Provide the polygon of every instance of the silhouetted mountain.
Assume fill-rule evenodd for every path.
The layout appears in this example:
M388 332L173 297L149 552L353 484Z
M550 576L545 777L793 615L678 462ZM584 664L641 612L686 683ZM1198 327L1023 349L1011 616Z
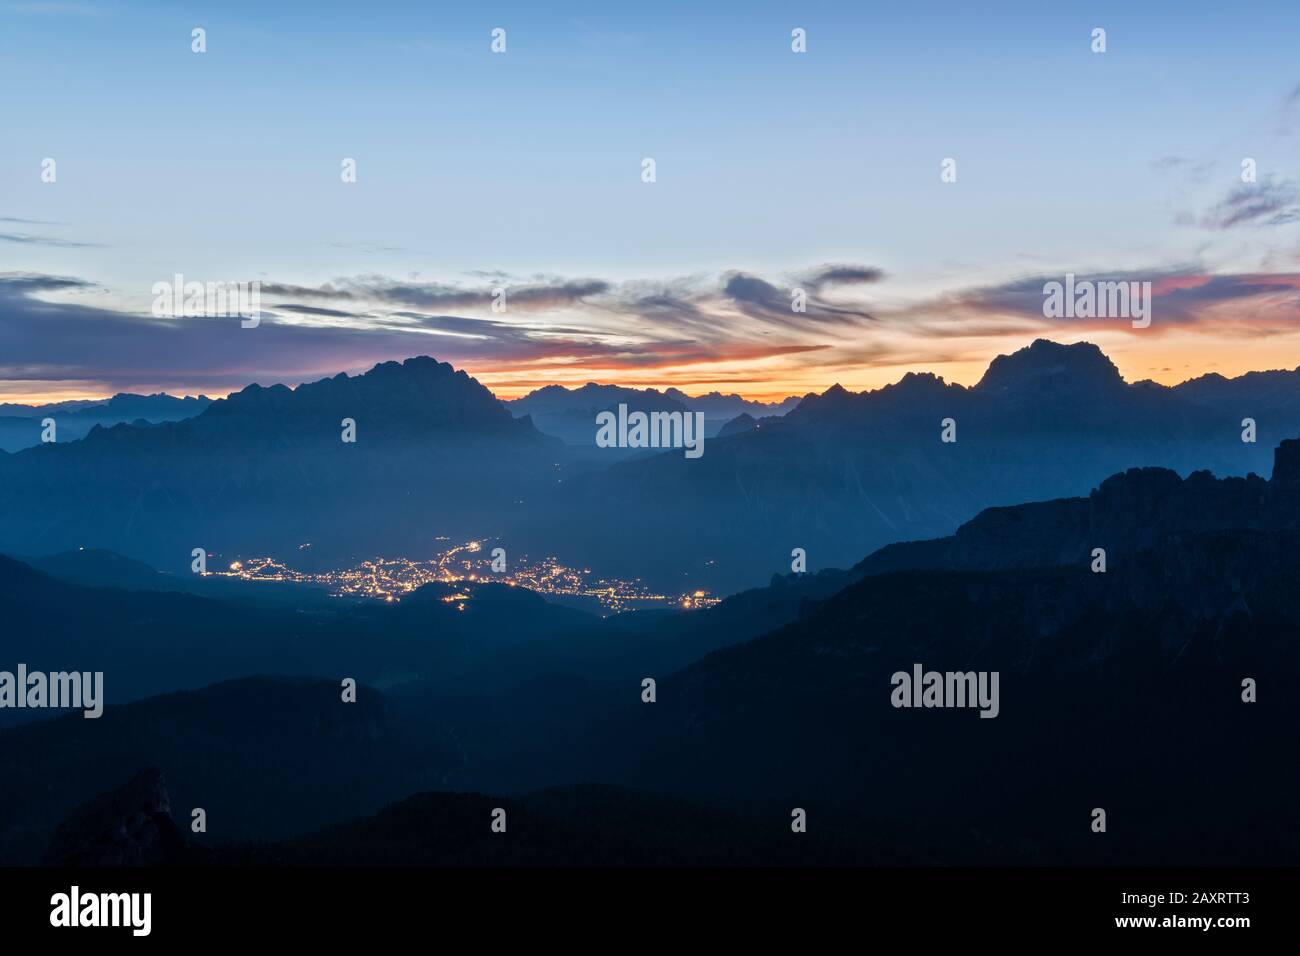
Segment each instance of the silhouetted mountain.
M706 437L714 437L730 421L740 415L768 416L783 415L799 401L795 397L776 403L748 401L737 395L724 395L716 391L694 398L673 387L664 391L588 383L580 388L569 389L559 385L550 385L536 390L523 397L506 403L516 415L529 414L542 432L560 437L570 444L580 446L594 446L597 431L596 416L601 411L616 411L620 404L626 405L629 411L703 412ZM623 457L616 451L602 449L605 457Z
M698 615L630 615L581 633L562 625L551 638L523 639L500 620L483 629L484 654L454 680L405 682L384 697L365 686L359 699L384 710L357 733L351 720L367 712L339 703L336 680L292 691L248 680L108 709L98 722L69 717L0 733L0 811L9 858L23 858L70 808L148 765L163 767L174 782L198 774L176 806L206 806L220 795L226 824L213 857L223 862L772 862L1293 863L1300 858L1300 829L1292 809L1300 768L1285 759L1300 702L1285 690L1300 678L1300 565L1300 440L1281 444L1270 481L1140 469L1113 476L1086 498L992 509L948 539L886 549L850 571L783 577ZM895 708L893 675L916 667L943 672L998 672L997 717L985 720L977 707ZM466 645L425 622L425 607L444 604L432 589L395 609L370 605L377 626L352 617L345 628L369 654L388 660L397 646L379 643L389 633L409 643L432 633L463 654ZM78 601L50 590L50 579L18 566L0 600L19 592L47 608ZM427 794L361 820L297 839L282 839L430 788L504 794ZM786 843L791 807L807 808L817 841ZM515 842L490 843L490 810L506 806ZM509 796L582 781L669 794L665 798L604 787ZM293 766L275 766L273 807L266 807L265 763L289 753ZM1091 547L1107 547L1106 572L1093 572ZM1096 806L1108 812L1107 833L1090 830ZM257 780L256 793L228 794L235 780ZM20 780L59 781L38 796ZM213 779L211 752L224 753L222 781ZM1242 700L1245 679L1258 681L1258 701ZM656 679L656 702L641 699L646 676ZM273 845L228 845L227 839L276 839ZM311 791L310 815L289 799ZM340 729L312 742L322 720ZM151 607L149 627L171 630ZM340 813L349 800L370 806Z
M1041 339L1011 355L1000 355L994 359L975 389L990 396L1005 396L1022 403L1100 402L1119 399L1127 387L1117 368L1096 346L1086 343L1068 346Z
M522 397L504 403L514 413L527 413L536 417L560 414L575 410L594 414L598 411L616 408L619 403L627 403L630 408L641 410L683 411L686 404L666 396L657 389L640 389L590 382L574 390L554 383L535 390Z
M1300 527L1300 440L1290 439L1277 446L1271 480L1267 481L1253 474L1243 478L1217 479L1207 471L1192 472L1185 480L1172 470L1153 468L1133 469L1107 479L1086 498L1059 499L1040 503L987 509L947 538L889 545L853 567L856 575L906 569L939 569L991 570L1091 566L1094 548L1104 548L1108 561L1127 560L1143 550L1153 548L1173 534Z
M109 587L130 590L182 592L220 600L304 609L347 603L347 599L333 596L321 585L264 580L253 580L192 572L162 573L144 563L107 550L85 548L42 557L14 556L18 560L63 581L90 587Z
M165 393L148 394L119 393L107 399L97 400L74 400L36 405L12 403L0 403L0 416L34 418L65 415L80 416L116 417L123 421L141 418L152 420L176 420L198 414L213 401L206 396L172 396Z
M996 359L981 382L967 389L932 375L914 374L876 391L854 394L838 386L809 397L781 420L706 442L703 457L691 461L677 450L623 463L566 482L551 513L557 540L562 526L584 560L623 575L632 569L657 581L686 575L724 593L788 568L792 548L805 548L810 567L847 566L873 550L895 541L946 535L987 507L1086 493L1111 474L1140 466L1159 466L1185 474L1205 468L1226 476L1266 470L1271 448L1282 438L1300 435L1300 404L1279 400L1287 382L1300 394L1300 375L1257 379L1258 394L1245 385L1241 399L1191 401L1178 389L1124 383L1109 360L1091 344L1064 346L1041 340L1024 350ZM619 533L610 537L580 515L617 516ZM1242 442L1242 419L1257 407L1258 443ZM944 421L952 419L954 442L943 442Z
M267 389L254 384L216 403L195 424L197 434L205 438L234 437L243 442L251 437L262 443L301 442L316 438L333 442L339 440L341 418L350 417L366 424L365 436L383 441L405 442L463 433L479 436L535 437L535 430L517 421L487 389L463 372L428 357L416 357L401 363L385 361L361 376L338 375L293 388L278 384Z
M1248 376L1230 388L1204 379L1196 386L1127 385L1096 346L1039 342L996 360L980 383L968 389L928 374L909 374L893 385L858 395L837 387L804 398L790 414L706 440L700 459L682 452L566 446L516 417L469 376L427 358L380 365L363 376L339 376L296 388L251 386L182 423L97 429L83 441L0 455L0 550L45 555L82 547L113 550L166 571L185 571L197 546L213 553L303 558L319 569L377 555L427 557L437 536L502 539L512 553L549 554L609 577L640 578L656 589L735 591L789 570L793 549L804 548L811 568L845 567L889 542L944 536L989 506L1085 494L1109 475L1139 466L1240 475L1267 469L1269 450L1279 439L1300 434L1300 402L1287 398L1300 384L1300 372ZM540 415L577 415L583 434L594 438L596 410L625 398L679 408L662 393L589 385L573 393L554 385L527 397ZM1256 420L1258 443L1243 442L1241 422ZM356 422L356 443L341 441L344 419Z
M135 590L184 590L179 587L167 587L174 576L162 574L146 564L109 551L97 549L79 549L37 559L25 559L26 563L55 577L69 582L91 586L104 586Z
M1173 386L1172 391L1191 403L1202 406L1236 407L1243 417L1254 417L1260 420L1296 415L1300 406L1300 368L1289 371L1271 371L1249 372L1231 380L1214 372Z
M96 797L81 806L59 825L42 860L45 865L83 867L106 866L159 866L186 862L189 856L186 838L172 818L169 798L163 774L155 768L148 768L117 790Z
M170 571L187 567L192 549L287 555L307 541L322 562L385 550L409 553L428 550L437 534L476 537L494 532L557 481L560 444L513 417L485 388L464 374L426 357L383 364L360 376L341 375L296 388L251 386L186 421L145 427L95 428L83 442L42 446L0 458L0 549L18 553L50 553L85 546L114 550ZM344 442L344 420L355 423L355 443Z
M1300 544L1300 441L1281 446L1272 481L1137 470L1110 478L1089 498L995 509L980 515L940 547L918 555L940 570L876 570L768 636L717 652L678 673L659 677L657 704L643 705L628 690L587 705L611 714L594 749L619 781L638 787L659 781L698 798L740 800L762 795L833 800L880 818L932 819L979 830L1003 846L1021 846L1038 862L1213 863L1295 862L1300 856L1300 830L1291 807L1300 769L1282 760L1300 705L1285 689L1300 678L1300 571L1292 557ZM919 664L936 671L999 671L1000 714L981 720L975 710L894 708L891 675ZM1251 788L1238 787L1209 754L1232 754L1233 765L1251 768ZM1254 704L1241 699L1245 677L1274 690ZM1088 829L1093 807L1106 808L1111 826L1104 836ZM1091 571L1091 546L1105 544L1109 560L1105 574ZM889 551L862 563L854 574L870 572Z
M757 426L757 420L747 413L743 413L728 422L719 430L718 437L726 437L748 431Z
M931 546L926 570L894 570L883 559L895 551L901 569L916 564L911 545L885 549L851 571L783 579L690 617L722 648L677 673L663 669L662 645L630 639L620 679L596 684L554 677L519 687L494 708L457 703L458 735L470 760L456 781L534 787L591 777L735 806L755 802L802 806L814 800L826 811L976 832L985 843L983 862L1014 860L1048 863L1274 863L1300 860L1300 831L1290 805L1300 770L1275 756L1286 750L1300 704L1283 690L1300 678L1300 570L1290 556L1300 545L1300 442L1285 442L1271 480L1177 476L1154 468L1111 477L1090 498L994 509ZM894 709L891 676L919 664L938 671L999 671L1000 715L982 720L974 709ZM1210 753L1232 753L1234 765L1252 767L1252 788L1239 788ZM1242 681L1249 676L1274 691L1254 704L1242 701ZM768 611L785 625L753 640L749 628ZM1105 807L1112 823L1105 836L1090 831L1092 808ZM657 678L657 702L645 704L638 675ZM1107 546L1107 571L1091 571L1091 547ZM945 553L970 566L995 570L952 570L944 566ZM679 619L659 624L665 637L685 624ZM542 742L565 740L561 753Z
M104 401L73 401L34 406L30 405L0 404L0 450L15 451L40 444L44 430L43 419L53 418L56 425L55 439L64 442L74 441L85 437L94 426L142 421L148 423L182 420L199 414L213 401L206 397L176 397L165 394L141 395L120 393Z
M38 417L52 413L63 412L70 412L89 407L102 404L104 400L70 400L66 401L34 405L23 403L0 403L0 416L25 418Z
M688 409L686 405L654 389L635 389L619 386L589 383L573 390L558 385L548 385L521 398L505 403L516 416L528 415L542 433L562 438L567 444L594 448L597 431L596 416L601 411L617 411L619 404L625 404L629 411L656 411L686 413Z
M771 416L782 416L798 405L800 399L795 396L785 398L778 402L766 402L747 400L736 394L725 394L715 391L699 396L689 396L678 389L669 387L664 393L668 397L678 401L692 410L704 413L706 422L727 421L745 413L757 418Z

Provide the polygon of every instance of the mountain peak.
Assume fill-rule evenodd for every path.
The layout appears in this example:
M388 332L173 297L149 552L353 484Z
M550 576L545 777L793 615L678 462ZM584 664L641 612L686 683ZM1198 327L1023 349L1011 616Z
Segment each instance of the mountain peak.
M1271 479L1280 486L1284 485L1292 488L1300 486L1300 439L1285 439L1275 448L1274 467Z
M1124 386L1124 381L1117 368L1096 344L1085 342L1066 345L1038 338L1032 344L1009 355L1000 355L994 359L975 389L983 393L1014 392L1040 393L1049 391L1067 394L1111 389Z
M859 396L847 390L837 382L821 393L810 392L803 396L793 413L797 413L796 418L817 415L836 414L855 407L855 401Z
M255 384L214 403L192 421L200 430L214 422L255 417L260 421L275 421L280 428L330 431L343 417L367 418L370 433L413 436L428 428L511 430L513 417L487 388L464 372L426 355L381 363L360 375L341 373L291 388L281 383L266 387Z
M898 382L886 386L882 389L900 389L906 391L910 390L914 391L918 390L929 392L946 390L948 386L943 377L931 372L922 372L908 371Z

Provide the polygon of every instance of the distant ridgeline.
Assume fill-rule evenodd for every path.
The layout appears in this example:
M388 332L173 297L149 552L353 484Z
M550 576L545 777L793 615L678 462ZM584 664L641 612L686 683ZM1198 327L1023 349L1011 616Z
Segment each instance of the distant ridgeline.
M178 421L198 414L212 403L206 396L179 398L164 394L147 395L119 394L103 401L71 401L38 406L7 404L0 404L0 450L11 452L51 441L71 441L84 438L95 425L105 426L129 422L150 424L165 421Z
M898 384L856 395L836 386L788 411L752 405L710 435L709 412L692 410L690 402L732 411L740 399L591 385L570 392L552 385L506 407L472 377L424 357L292 388L251 386L182 421L94 428L83 441L49 443L0 457L0 552L51 555L80 547L105 548L167 570L185 570L192 551L290 556L305 541L321 566L342 566L358 557L421 557L435 537L494 538L509 552L554 555L568 564L675 592L696 587L726 594L790 570L793 549L802 549L808 570L850 566L867 552L896 542L947 535L987 507L1088 493L1108 476L1137 466L1221 475L1267 474L1270 450L1283 438L1300 436L1300 372L1252 373L1233 380L1211 375L1172 388L1122 379L1114 365L1092 344L1066 346L1040 340L1010 356L995 358L980 383L967 389L931 375L907 374ZM697 443L698 457L682 448L601 448L599 414L680 412L684 422L705 414L707 441ZM560 423L561 440L538 425Z

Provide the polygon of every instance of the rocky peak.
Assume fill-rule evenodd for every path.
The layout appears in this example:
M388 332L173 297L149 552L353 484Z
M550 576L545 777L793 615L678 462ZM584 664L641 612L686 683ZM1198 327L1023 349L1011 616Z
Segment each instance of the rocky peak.
M1125 386L1117 368L1096 345L1087 342L1067 345L1039 338L1029 346L1008 355L1000 355L994 359L975 389L990 394L1003 394L1056 392L1069 395L1111 390Z
M171 816L169 796L162 771L148 767L120 788L94 798L76 809L58 827L45 854L44 864L54 866L149 866L177 862L186 854L186 840Z

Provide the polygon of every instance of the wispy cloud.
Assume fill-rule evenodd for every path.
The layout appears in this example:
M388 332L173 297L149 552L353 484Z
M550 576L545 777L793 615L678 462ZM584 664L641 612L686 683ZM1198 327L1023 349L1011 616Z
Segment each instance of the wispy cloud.
M828 286L866 284L880 281L885 275L879 268L854 265L826 265L803 277L803 284L817 292Z
M82 278L21 273L0 274L0 341L7 343L0 378L103 383L102 392L139 389L223 393L251 383L295 383L342 371L359 371L377 362L426 353L465 368L495 389L548 382L617 381L626 384L690 387L725 385L773 396L776 381L788 392L802 392L837 381L860 381L872 369L986 362L991 350L1036 336L1099 332L1145 341L1178 327L1204 335L1233 334L1240 340L1296 333L1300 326L1300 272L1216 274L1195 266L1076 275L1078 280L1152 282L1154 323L1140 333L1116 319L1054 320L1043 317L1043 285L1064 275L1046 272L927 297L875 301L880 272L869 266L826 265L767 278L741 271L655 280L494 278L458 284L403 281L376 275L337 279L314 287L278 281L262 285L263 295L272 297L259 328L242 329L237 319L169 318L102 308L104 289ZM807 313L792 312L790 293L801 281L810 292ZM493 312L491 290L506 288L506 311Z
M461 287L438 283L403 282L380 275L366 275L339 279L314 288L276 283L263 284L263 292L270 294L337 301L368 302L419 308L441 309L490 307L500 286ZM508 289L510 307L528 309L549 309L581 301L608 292L609 283L591 279L529 283Z
M1198 184L1205 182L1217 164L1212 160L1197 160L1184 156L1166 155L1151 162L1150 166L1155 171L1164 175L1174 175Z
M826 353L846 344L846 333L870 319L864 304L829 303L810 292L806 312L792 311L790 285L746 273L625 281L598 278L512 277L491 271L464 285L400 280L380 275L346 277L313 286L277 281L262 283L265 317L257 329L241 329L237 321L211 318L158 318L44 297L49 293L74 293L95 287L85 280L24 274L0 275L0 338L14 344L10 359L59 379L98 380L113 388L166 387L221 392L253 382L298 381L326 372L358 369L376 361L428 353L490 375L552 380L571 371L656 376L665 383L728 382L738 366L755 366ZM859 287L879 272L868 267L837 265L808 270L816 286ZM505 311L492 308L497 289L505 289Z
M795 298L792 289L778 287L762 278L741 272L726 274L723 292L735 305L749 317L788 328L829 323L856 324L871 319L871 315L863 309L831 305L810 295L803 304L803 312L792 308Z
M67 240L62 238L19 233L0 233L0 241L26 245L38 245L65 248L88 248L95 247L99 244Z
M25 297L38 292L64 291L76 289L87 289L94 288L96 284L87 280L73 277L55 276L37 273L7 272L0 274L0 297Z
M1280 123L1279 135L1287 136L1295 130L1298 118L1300 118L1300 82L1298 82L1283 94L1278 110Z
M1159 270L1077 274L1074 282L1151 282L1153 323L1149 329L1140 330L1142 334L1158 333L1175 328L1199 327L1219 333L1230 327L1249 334L1291 333L1300 328L1300 273L1264 273L1212 274L1191 266ZM956 291L930 301L909 305L900 314L925 323L927 334L942 337L964 337L1029 330L1103 328L1125 333L1130 324L1110 318L1072 319L1048 319L1043 316L1044 284L1063 281L1062 273L1034 275L999 284Z
M1280 226L1300 221L1300 189L1294 181L1279 180L1270 175L1256 183L1237 186L1201 219L1201 224L1208 228L1223 230L1244 226Z

